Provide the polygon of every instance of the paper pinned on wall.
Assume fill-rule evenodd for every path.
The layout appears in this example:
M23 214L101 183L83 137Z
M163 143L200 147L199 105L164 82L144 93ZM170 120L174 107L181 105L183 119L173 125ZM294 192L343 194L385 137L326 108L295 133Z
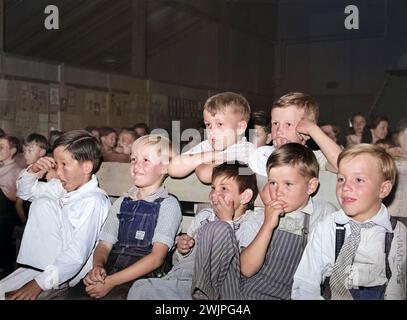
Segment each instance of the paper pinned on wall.
M59 93L59 88L51 87L50 90L50 105L58 106L60 102Z

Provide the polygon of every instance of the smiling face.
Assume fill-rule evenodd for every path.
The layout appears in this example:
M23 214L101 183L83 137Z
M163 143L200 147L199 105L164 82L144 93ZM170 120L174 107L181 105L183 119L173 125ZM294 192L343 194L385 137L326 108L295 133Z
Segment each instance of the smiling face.
M337 179L336 192L337 198L344 212L355 220L361 222L368 220L379 211L382 200L391 192L391 183L389 180L383 181L383 175L379 166L378 160L369 154L361 154L354 157L348 157L341 160L339 164Z
M72 153L67 150L65 146L60 146L55 148L53 152L54 159L57 165L56 172L58 178L61 182L65 190L69 192L76 190L88 182L90 178L93 166L91 161L87 161L79 162L78 160L74 159Z
M219 111L213 115L205 109L203 112L204 124L205 124L208 140L212 146L213 150L222 151L228 147L236 143L239 136L243 134L247 126L247 122L243 120L241 115L233 112L231 107L226 107L223 111Z
M285 202L288 206L286 209L287 213L295 211L304 207L308 201L309 197L316 189L318 185L318 179L314 178L308 179L301 175L298 169L289 165L282 165L270 169L268 173L268 188L270 197L272 201L281 200Z
M277 149L283 145L291 142L296 143L304 143L300 137L296 130L297 125L304 116L304 109L299 109L295 106L290 106L282 108L278 107L272 109L271 114L272 136L273 144Z
M132 148L131 159L130 173L135 185L140 188L144 188L156 185L159 186L163 180L167 165L163 164L161 158L157 152L157 147L152 145L142 144L138 144L134 143Z

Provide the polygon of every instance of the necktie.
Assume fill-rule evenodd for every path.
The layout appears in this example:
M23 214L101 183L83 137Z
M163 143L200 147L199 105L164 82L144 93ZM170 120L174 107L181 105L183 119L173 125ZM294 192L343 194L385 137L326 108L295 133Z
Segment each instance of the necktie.
M330 286L332 295L331 298L333 300L353 300L352 296L349 290L348 281L348 277L351 271L351 266L352 266L355 254L360 242L360 236L361 228L372 228L375 224L371 222L361 224L354 221L350 220L349 224L351 229L351 233L346 239L341 249L333 268L332 274L330 280Z

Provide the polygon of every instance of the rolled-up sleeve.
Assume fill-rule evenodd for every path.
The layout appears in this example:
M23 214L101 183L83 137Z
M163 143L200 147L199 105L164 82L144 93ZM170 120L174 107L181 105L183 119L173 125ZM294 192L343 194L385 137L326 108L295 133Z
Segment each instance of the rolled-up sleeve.
M182 218L182 214L179 202L175 198L171 196L162 201L156 227L154 233L153 237L152 242L159 242L164 244L168 246L169 251L173 246L175 238L179 230Z

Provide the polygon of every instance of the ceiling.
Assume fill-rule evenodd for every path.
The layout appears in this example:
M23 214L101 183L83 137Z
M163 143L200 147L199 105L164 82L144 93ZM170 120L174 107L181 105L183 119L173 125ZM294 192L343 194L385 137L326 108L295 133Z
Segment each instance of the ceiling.
M147 61L166 48L179 41L205 23L225 24L239 31L268 42L272 42L269 28L264 28L264 22L279 1L213 0L181 0L175 1L157 0L66 0L4 0L5 18L4 46L6 52L36 58L66 63L70 65L112 72L131 74L133 17L136 3L146 3L146 49L145 56ZM44 9L49 4L55 5L59 8L60 30L45 30L44 25L45 16Z

